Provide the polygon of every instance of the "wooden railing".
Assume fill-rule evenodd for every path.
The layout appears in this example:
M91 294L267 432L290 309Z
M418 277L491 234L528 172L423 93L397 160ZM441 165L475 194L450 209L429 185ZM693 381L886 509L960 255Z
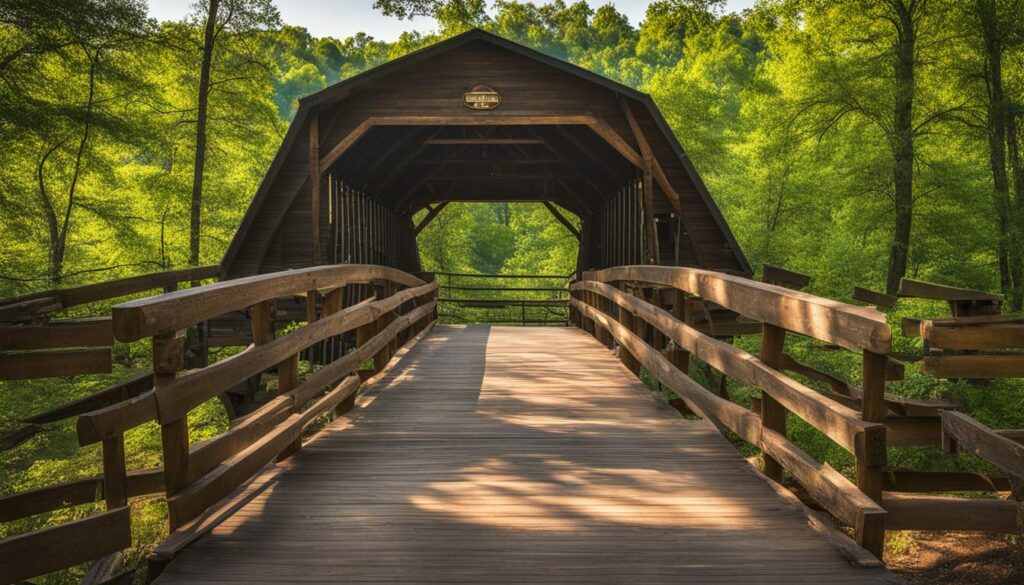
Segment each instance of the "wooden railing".
M66 289L49 290L0 301L0 380L14 380L88 374L110 373L111 369L112 322L109 314L95 313L86 318L52 319L54 315L75 307L114 299L156 289L175 290L181 282L198 281L219 277L221 266L204 266L142 275Z
M304 430L325 413L341 414L353 406L363 378L382 370L397 350L436 319L436 285L391 268L366 265L341 265L310 268L227 281L116 305L113 310L113 332L121 342L152 340L153 380L150 388L130 398L79 416L77 427L80 445L102 443L104 475L0 499L0 520L8 520L95 500L99 486L108 511L80 520L0 541L0 583L13 582L118 552L132 543L128 497L162 491L166 492L171 533L182 534L205 511L222 500L276 459L283 459L300 448ZM278 395L222 434L197 444L189 444L188 412L234 385L269 369L277 370ZM209 318L248 307L252 323L254 344L238 354L203 368L183 372L184 329ZM161 426L163 469L127 471L125 459L124 432L153 420ZM334 355L303 380L299 374L299 355L310 346L355 331L357 347L342 355ZM275 299L299 295L307 297L307 324L275 339L270 324ZM376 295L344 308L344 289L349 285L372 286ZM187 539L178 537L158 550L157 570ZM372 359L372 369L364 371L361 366Z
M638 374L641 366L685 402L689 409L762 450L764 457L764 473L779 483L786 470L817 504L854 530L856 542L880 559L884 541L886 511L882 507L883 469L886 462L885 383L891 332L882 313L739 277L687 267L627 266L586 273L571 286L573 321L607 345L617 344L624 364ZM863 354L863 382L857 410L831 399L783 374L784 343L788 331ZM687 297L697 297L762 323L761 349L757 357L695 328L683 314ZM786 420L789 413L797 415L857 458L856 485L827 464L815 461L786 438ZM688 376L691 355L724 374L760 389L761 397L750 410L704 388ZM670 311L644 300L643 289L666 288L674 292Z
M508 274L487 274L436 272L435 276L439 284L441 306L448 309L441 312L440 317L447 322L480 321L495 324L546 325L568 325L568 277L564 275ZM453 308L488 309L487 318L477 319L452 311ZM527 283L514 285L493 283L505 279Z

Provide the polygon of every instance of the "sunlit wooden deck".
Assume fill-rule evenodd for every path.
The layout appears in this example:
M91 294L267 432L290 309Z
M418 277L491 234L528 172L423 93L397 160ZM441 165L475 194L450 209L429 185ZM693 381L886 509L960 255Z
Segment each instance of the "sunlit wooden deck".
M359 406L323 431L297 454L252 482L244 505L209 534L186 549L164 571L156 583L329 582L364 583L856 583L887 582L893 577L882 569L854 568L821 536L810 529L802 512L761 477L709 422L687 420L659 400L594 339L579 329L438 326L409 351L390 372L360 398Z

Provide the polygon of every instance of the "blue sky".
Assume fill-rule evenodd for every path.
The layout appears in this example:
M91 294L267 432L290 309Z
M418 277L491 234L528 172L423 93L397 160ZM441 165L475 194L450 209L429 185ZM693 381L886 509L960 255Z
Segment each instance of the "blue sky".
M394 40L402 32L411 28L425 31L434 29L434 21L422 18L409 22L383 16L372 8L374 0L275 0L285 22L292 25L303 26L315 36L331 36L342 39L361 31L382 40ZM174 20L182 18L187 12L192 0L149 0L150 15L160 20ZM591 0L590 4L595 7L610 2L628 16L632 24L637 25L642 19L649 0ZM738 11L753 5L755 0L727 0L729 11Z

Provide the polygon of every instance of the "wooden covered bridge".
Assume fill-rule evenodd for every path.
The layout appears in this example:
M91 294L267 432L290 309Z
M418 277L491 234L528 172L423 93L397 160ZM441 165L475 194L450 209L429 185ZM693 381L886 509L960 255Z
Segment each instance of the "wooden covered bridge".
M7 379L67 373L52 348L150 341L153 374L32 418L37 423L75 416L80 445L102 444L103 474L0 499L0 522L101 500L106 510L0 542L0 583L9 583L97 559L88 576L94 584L124 578L112 556L132 544L130 499L155 493L166 494L171 534L149 556L149 578L161 583L296 582L437 583L718 583L865 583L894 581L880 561L886 529L951 528L1014 532L1018 503L1001 499L961 501L895 492L1006 488L1024 474L1020 445L958 413L955 404L887 396L884 383L900 374L891 354L891 331L882 313L749 278L752 272L700 179L648 96L481 31L471 31L306 97L220 268L219 282L175 291L176 283L211 275L194 271L24 297L0 306L3 351L0 373ZM568 282L571 327L532 328L436 324L439 284L419 266L416 235L449 201L541 201L580 239L579 269ZM947 474L928 478L886 468L888 445L936 444L940 439L986 456L1008 475ZM822 377L785 353L787 334L807 337L864 358L859 387L837 380L832 392L816 390L785 372ZM800 418L849 454L854 480L809 456L787 435L787 419ZM161 427L162 468L127 470L124 433L154 420ZM156 288L168 292L115 305L111 317L70 324L46 318L69 305ZM189 412L220 396L233 418L230 429L202 442L190 441ZM690 378L691 360L750 386L755 398L742 405ZM103 371L103 349L67 350L83 373ZM229 359L209 363L204 352L210 344L245 346ZM761 335L758 356L728 343L740 333ZM755 466L735 446L762 454ZM785 270L768 279L787 284Z

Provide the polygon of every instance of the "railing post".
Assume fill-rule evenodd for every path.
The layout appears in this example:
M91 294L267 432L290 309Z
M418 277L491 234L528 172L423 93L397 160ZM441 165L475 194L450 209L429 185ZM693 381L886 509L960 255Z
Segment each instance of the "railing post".
M888 356L864 350L862 381L863 390L862 401L862 417L865 421L885 424L886 414L885 393L886 370L888 363ZM857 485L860 490L878 503L882 504L883 476L883 465L868 465L864 459L864 454L857 453ZM856 536L858 543L881 559L884 545L885 528L883 519L869 525L865 523L856 527Z
M125 457L124 434L120 433L113 437L104 440L102 445L103 457L103 488L107 511L126 506L128 501L127 474Z
M620 344L619 349L619 356L621 361L630 371L639 376L640 370L639 363L635 356L626 348ZM617 308L617 320L630 331L635 333L636 329L633 315L623 307L620 304ZM625 283L616 283L618 288L627 294L630 294Z
M599 325L595 321L595 326L597 330L597 338L600 343L607 347L611 347L613 342L612 334L605 328ZM594 293L595 301L595 308L600 311L607 314L609 313L612 302L603 296Z
M776 369L780 368L784 349L786 331L782 328L765 322L762 327L762 333L760 349L760 360L768 366ZM777 432L785 438L787 409L767 393L762 391L761 396L761 406L760 410L762 427ZM764 473L770 478L777 482L782 482L783 469L780 463L764 453Z
M673 315L682 322L689 324L685 294L681 291L673 289ZM685 350L677 347L670 352L669 358L672 364L685 374L689 374L690 353Z
M390 359L389 352L389 344L385 344L373 357L373 373L377 373L383 370ZM374 322L372 332L358 343L361 345L370 339L384 328L388 321L389 315L382 315ZM387 283L376 283L374 286L374 293L379 301L389 296Z
M178 419L161 424L161 437L164 463L165 493L168 498L176 494L188 485L189 441L187 414ZM183 365L184 336L179 331L153 336L152 341L154 387L159 387L173 381L177 372ZM169 514L170 532L174 531L188 520L176 517L172 510Z

